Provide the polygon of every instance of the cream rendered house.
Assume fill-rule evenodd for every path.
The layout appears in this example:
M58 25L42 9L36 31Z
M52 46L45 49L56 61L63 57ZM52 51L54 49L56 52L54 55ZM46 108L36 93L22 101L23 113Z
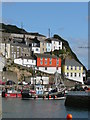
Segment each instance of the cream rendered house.
M82 83L83 85L83 76L85 75L83 73L84 69L83 71L83 66L74 59L66 58L64 68L64 73L65 77L71 80Z

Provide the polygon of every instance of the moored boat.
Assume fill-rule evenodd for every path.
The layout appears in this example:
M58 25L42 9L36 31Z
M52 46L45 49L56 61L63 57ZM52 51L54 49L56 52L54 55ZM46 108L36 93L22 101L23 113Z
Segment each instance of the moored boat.
M30 90L24 90L26 89L22 90L22 99L50 99L48 100L52 99L56 100L57 99L65 99L65 94L66 86L65 88L64 84L61 79L61 75L57 73L55 75L55 80L54 78L55 83L52 88L48 88L48 89L47 93L45 90L44 92L44 86L42 85L34 85L34 89L35 87L34 91L36 92L32 93L31 92Z

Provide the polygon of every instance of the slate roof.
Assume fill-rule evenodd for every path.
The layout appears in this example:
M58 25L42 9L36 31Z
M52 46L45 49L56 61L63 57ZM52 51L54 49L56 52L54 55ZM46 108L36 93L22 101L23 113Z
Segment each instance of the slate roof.
M28 39L28 42L31 43L39 43L40 41L36 38L30 39L32 38Z
M66 58L65 63L65 65L70 66L77 66L82 67L82 65L74 59Z
M51 43L51 39L50 38L46 38L48 39L45 39L45 42Z
M22 56L17 58L26 59L33 59L34 61L34 57L30 56Z
M9 43L13 46L18 46L23 47L30 48L30 47L22 43Z
M59 58L57 56L49 54L34 54L36 57L41 58L41 57L44 58Z

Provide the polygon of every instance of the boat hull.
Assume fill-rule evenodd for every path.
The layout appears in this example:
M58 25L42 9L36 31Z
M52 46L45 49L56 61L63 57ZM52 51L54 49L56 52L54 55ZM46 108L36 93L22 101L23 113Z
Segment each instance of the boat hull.
M7 98L22 98L22 97L21 93L10 93L2 92L2 97Z
M38 99L51 100L56 100L65 99L65 95L64 94L60 92L61 93L57 93L45 94L41 94L37 95L35 94L33 95L31 94L27 91L23 91L22 93L22 97L23 101L25 99Z

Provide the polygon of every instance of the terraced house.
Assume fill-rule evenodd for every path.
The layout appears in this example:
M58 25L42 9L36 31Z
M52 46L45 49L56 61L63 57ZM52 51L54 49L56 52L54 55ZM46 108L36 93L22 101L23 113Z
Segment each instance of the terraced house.
M46 52L47 48L46 50L46 41L44 40L42 41L40 41L40 52L41 54Z
M75 80L74 81L83 83L83 77L85 76L84 73L85 75L83 68L83 66L74 59L70 58L66 58L65 63L63 70L65 77L71 80Z
M11 58L13 60L19 57L24 56L30 56L31 54L31 48L27 46L24 44L12 43L2 42L1 44L0 42L1 52L3 55L4 56L8 59Z

